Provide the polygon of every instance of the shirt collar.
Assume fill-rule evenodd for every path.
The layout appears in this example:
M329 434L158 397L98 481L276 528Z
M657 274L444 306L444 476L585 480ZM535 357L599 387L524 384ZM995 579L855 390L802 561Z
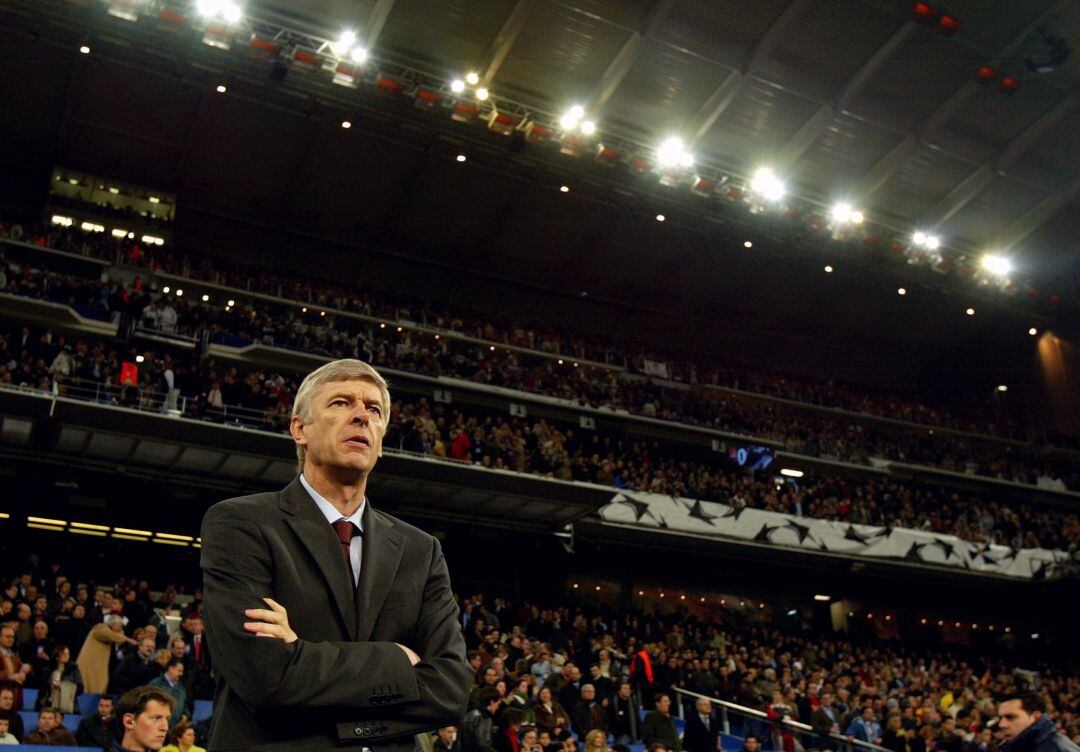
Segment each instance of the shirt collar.
M333 504L315 490L308 482L302 473L299 478L302 485L315 502L317 506L330 524L342 519L343 517ZM362 515L366 505L366 496L358 508L351 516L344 518L353 523L362 533L363 529L362 520Z

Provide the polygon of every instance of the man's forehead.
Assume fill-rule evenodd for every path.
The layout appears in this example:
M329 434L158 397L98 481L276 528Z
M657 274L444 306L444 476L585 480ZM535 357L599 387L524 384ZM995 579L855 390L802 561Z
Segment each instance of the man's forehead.
M319 394L325 397L335 394L354 396L381 398L381 391L375 383L366 379L351 379L349 380L327 382L320 387Z

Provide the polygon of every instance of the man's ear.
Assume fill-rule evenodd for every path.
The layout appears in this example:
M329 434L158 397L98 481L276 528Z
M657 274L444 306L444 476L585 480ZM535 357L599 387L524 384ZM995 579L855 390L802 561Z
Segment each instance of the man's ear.
M290 433L295 443L306 446L308 441L304 432L304 424L302 418L298 415L291 416L290 425Z

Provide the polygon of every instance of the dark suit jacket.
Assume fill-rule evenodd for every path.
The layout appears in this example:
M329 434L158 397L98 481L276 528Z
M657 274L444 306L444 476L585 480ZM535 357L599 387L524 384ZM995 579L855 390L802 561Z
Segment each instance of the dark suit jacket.
M688 752L717 752L717 742L720 731L715 714L710 715L709 724L706 728L695 708L687 711L686 721L683 735L682 748Z
M345 742L393 752L413 752L414 734L458 723L464 714L471 677L447 569L438 540L416 528L366 506L363 516L362 566L358 588L351 583L335 532L297 478L283 490L227 500L212 506L203 519L201 561L204 577L204 618L209 641L214 647L214 669L217 681L208 750L254 750L271 752L333 750ZM268 607L261 598L272 598L287 609L289 622L299 639L291 644L244 631L245 609ZM414 668L396 642L412 648L423 660Z

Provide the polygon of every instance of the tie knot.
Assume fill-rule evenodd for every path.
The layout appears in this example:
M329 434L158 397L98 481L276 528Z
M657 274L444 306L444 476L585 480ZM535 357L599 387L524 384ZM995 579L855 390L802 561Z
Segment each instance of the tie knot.
M360 534L359 531L354 523L348 520L340 519L331 524L338 536L339 540L342 544L349 544L353 536Z

